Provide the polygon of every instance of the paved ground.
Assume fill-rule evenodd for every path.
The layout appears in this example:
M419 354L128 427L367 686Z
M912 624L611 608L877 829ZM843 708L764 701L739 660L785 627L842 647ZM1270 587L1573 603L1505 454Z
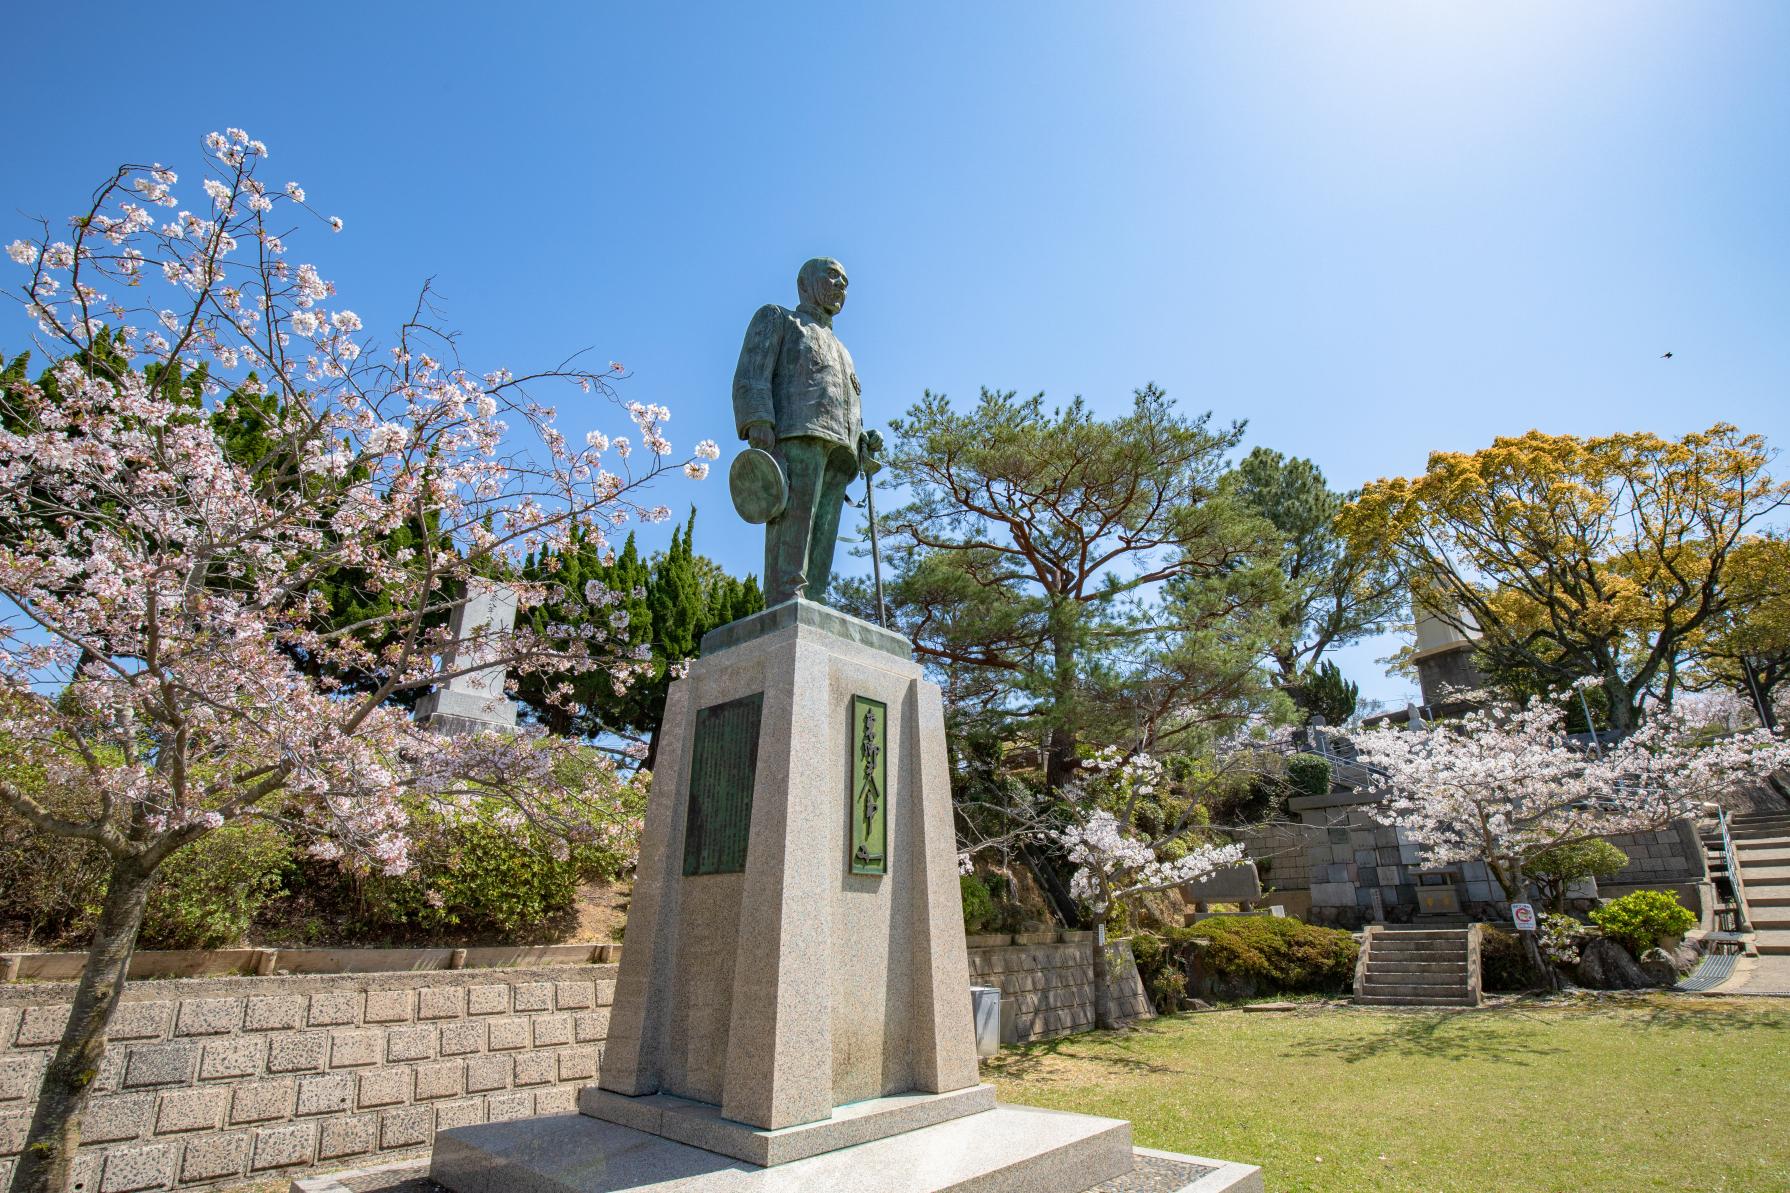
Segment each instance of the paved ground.
M1706 993L1722 995L1775 995L1790 996L1790 955L1767 955L1754 958L1741 958L1737 964L1735 974L1726 982Z
M427 1160L391 1164L368 1170L358 1170L292 1182L293 1193L450 1193L446 1189L427 1179ZM1189 1184L1217 1169L1139 1152L1136 1167L1131 1173L1090 1189L1086 1193L1177 1193Z

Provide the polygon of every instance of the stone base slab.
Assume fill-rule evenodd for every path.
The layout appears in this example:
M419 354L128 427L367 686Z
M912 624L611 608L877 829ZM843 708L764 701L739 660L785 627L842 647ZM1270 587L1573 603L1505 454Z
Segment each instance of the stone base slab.
M1149 1148L1133 1148L1136 1165L1132 1173L1100 1186L1090 1193L1198 1193L1264 1193L1262 1170L1255 1166Z
M548 1116L437 1132L429 1177L456 1193L611 1193L648 1188L655 1193L938 1193L1080 1193L1134 1169L1129 1122L1016 1106L999 1106L991 1110L767 1168L581 1114Z
M723 1118L719 1106L667 1095L628 1096L588 1085L578 1092L578 1109L585 1115L763 1166L780 1165L996 1108L994 1086L985 1084L940 1094L911 1093L871 1099L838 1107L829 1119L778 1129L762 1129Z

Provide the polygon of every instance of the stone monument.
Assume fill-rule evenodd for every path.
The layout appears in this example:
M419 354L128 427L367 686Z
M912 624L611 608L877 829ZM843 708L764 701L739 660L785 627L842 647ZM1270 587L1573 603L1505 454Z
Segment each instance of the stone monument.
M443 671L453 672L464 666L475 668L455 675L417 700L415 719L438 731L453 734L515 729L517 722L517 705L505 695L506 668L500 663L480 668L475 665L494 656L494 652L484 640L488 635L508 633L513 627L517 608L515 592L506 584L477 577L468 578L463 599L453 610L450 617L451 644L447 648Z
M762 307L748 332L733 390L741 436L777 465L734 489L742 510L783 510L766 519L766 588L777 604L704 635L700 656L669 691L599 1084L581 1090L576 1114L438 1131L430 1176L456 1193L763 1190L886 1193L963 1189L1077 1193L1135 1169L1128 1122L999 1104L978 1077L941 697L899 635L806 598L824 593L846 482L873 469L881 438L862 430L852 361L830 330L847 282L837 262L820 258L802 267L798 308ZM1198 1185L1199 1190L1260 1189L1256 1170L1232 1166L1239 1180ZM1205 1179L1218 1165L1184 1160Z

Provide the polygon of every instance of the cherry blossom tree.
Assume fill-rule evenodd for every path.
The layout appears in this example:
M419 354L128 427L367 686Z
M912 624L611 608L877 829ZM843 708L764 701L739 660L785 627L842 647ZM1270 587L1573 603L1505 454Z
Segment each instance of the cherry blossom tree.
M701 476L718 451L706 441L680 462L664 434L665 408L616 398L620 365L474 373L458 361L454 337L431 326L428 299L381 351L317 267L289 255L299 225L326 223L296 182L268 182L267 147L234 128L206 138L201 202L181 209L175 171L159 164L120 166L67 227L12 241L6 253L27 274L18 294L52 370L43 386L12 373L0 394L0 598L0 807L46 833L89 840L110 858L109 882L66 1032L47 1070L11 1188L17 1193L59 1193L67 1185L87 1101L157 869L175 851L254 817L279 820L320 855L394 874L406 869L409 809L464 816L497 803L508 817L553 826L568 842L617 831L619 775L573 742L524 733L446 737L418 728L393 699L486 666L564 674L599 668L624 687L650 663L585 607L578 632L481 629L454 643L443 626L471 576L509 576L522 556L668 513L643 503L642 487L668 468ZM627 414L629 433L568 442L536 391L554 382ZM326 616L318 587L347 569L381 599L372 615L346 622ZM517 587L524 608L561 600L612 607L616 594L532 582ZM238 435L245 410L255 414L256 435Z
M1245 850L1241 844L1217 844L1201 839L1193 801L1181 801L1178 811L1165 820L1157 818L1155 833L1142 832L1140 812L1166 794L1167 772L1162 760L1141 752L1121 759L1118 749L1108 748L1083 762L1079 775L1062 793L1078 808L1072 821L1054 837L1076 869L1070 884L1071 894L1089 908L1095 924L1094 969L1096 1023L1103 1028L1113 1026L1109 989L1110 973L1104 934L1110 909L1140 895L1203 881L1213 873L1244 860Z
M1357 735L1361 758L1384 771L1381 801L1368 810L1381 823L1397 827L1430 867L1472 860L1484 861L1509 901L1522 901L1528 890L1527 866L1539 853L1612 834L1659 829L1739 782L1763 777L1790 763L1790 741L1766 728L1730 726L1697 700L1682 698L1672 707L1654 709L1640 727L1600 753L1573 744L1565 730L1565 693L1519 706L1496 705L1427 730L1385 728ZM1538 972L1552 978L1528 932L1524 943Z

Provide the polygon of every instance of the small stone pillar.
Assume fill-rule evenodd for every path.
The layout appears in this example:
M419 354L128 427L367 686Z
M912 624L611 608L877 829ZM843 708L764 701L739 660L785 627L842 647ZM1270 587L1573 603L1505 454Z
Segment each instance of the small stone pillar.
M454 734L515 730L517 722L517 705L505 695L506 668L500 663L453 676L417 700L415 719L438 732ZM493 634L507 634L514 626L518 602L511 586L475 576L468 579L464 601L454 609L449 621L453 640L446 649L443 670L452 672L497 654L485 638Z

